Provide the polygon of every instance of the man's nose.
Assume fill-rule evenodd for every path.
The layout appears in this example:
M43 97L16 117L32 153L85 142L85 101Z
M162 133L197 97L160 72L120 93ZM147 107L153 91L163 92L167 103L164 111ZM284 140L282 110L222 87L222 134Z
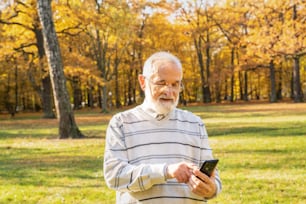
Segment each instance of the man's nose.
M171 96L175 90L172 85L165 85L163 88L163 94L164 92L167 96Z

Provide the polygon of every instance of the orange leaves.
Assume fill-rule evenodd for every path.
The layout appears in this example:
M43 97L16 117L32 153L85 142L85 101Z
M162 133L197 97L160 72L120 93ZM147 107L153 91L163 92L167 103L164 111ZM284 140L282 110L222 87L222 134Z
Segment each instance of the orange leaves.
M297 54L301 48L305 50L305 24L302 19L306 18L305 12L306 4L301 2L297 3L282 0L280 1L275 1L271 0L269 1L261 2L261 6L259 10L252 9L252 15L256 18L251 18L249 22L253 29L250 30L250 35L247 40L255 46L250 45L249 48L254 49L258 51L262 54L277 55L281 56L292 55ZM293 9L295 5L297 9ZM296 16L296 18L292 17Z

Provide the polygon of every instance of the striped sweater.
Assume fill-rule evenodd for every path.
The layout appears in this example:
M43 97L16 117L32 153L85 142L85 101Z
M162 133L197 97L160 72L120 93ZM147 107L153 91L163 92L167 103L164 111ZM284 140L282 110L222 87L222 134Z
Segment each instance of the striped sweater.
M193 163L199 166L205 160L213 158L211 149L208 142L208 136L204 125L201 119L190 112L178 109L174 109L171 113L161 120L158 120L146 110L143 104L134 108L121 113L116 114L110 121L107 131L104 159L104 179L109 187L117 191L116 196L117 203L123 204L132 203L156 203L160 204L179 203L205 203L206 200L192 193L189 189L187 184L179 183L174 179L165 179L165 167L170 164L177 163L184 161ZM216 174L217 194L221 189L221 182L218 173Z

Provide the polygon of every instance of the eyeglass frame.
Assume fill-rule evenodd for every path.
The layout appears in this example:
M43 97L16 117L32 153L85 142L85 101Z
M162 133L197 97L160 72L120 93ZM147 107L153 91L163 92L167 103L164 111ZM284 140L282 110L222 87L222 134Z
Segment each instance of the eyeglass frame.
M180 81L176 81L177 85L174 85L169 83L164 80L159 80L161 81L154 82L150 79L149 78L144 76L145 80L146 80L150 81L148 82L155 86L159 87L159 89L164 89L166 87L170 88L169 87L173 90L179 90L177 91L182 92L184 90L184 86L181 80Z

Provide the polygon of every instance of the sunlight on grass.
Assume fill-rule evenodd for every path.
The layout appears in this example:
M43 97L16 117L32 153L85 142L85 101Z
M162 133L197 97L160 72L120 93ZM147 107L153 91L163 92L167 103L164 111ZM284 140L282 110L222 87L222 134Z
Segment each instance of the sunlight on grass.
M211 140L211 146L214 148L215 156L220 159L220 165L218 166L223 182L223 191L217 199L211 201L211 203L304 203L306 196L303 197L305 189L304 178L305 180L305 153L306 141L305 137L291 136L284 136L272 137L261 135L257 136L253 133L254 136L228 136L216 137Z
M22 201L22 203L60 203L63 201L70 203L77 201L83 203L99 203L102 199L101 189L105 188L103 184L102 168L103 152L103 139L73 140L43 139L40 140L32 139L22 139L18 138L9 140L10 142L5 144L1 143L0 148L2 153L0 157L1 166L0 167L1 172L0 183L6 188L0 187L0 191L3 192L0 196L0 201L12 203L18 203ZM76 193L79 189L80 193Z
M223 183L223 192L216 198L208 203L232 204L271 204L279 203L298 204L306 203L305 187L306 127L306 104L282 104L211 105L183 107L202 117L209 133L211 146L214 150L215 157L220 159L218 166ZM107 188L104 182L102 170L105 132L111 114L106 115L93 111L76 113L76 119L80 129L87 137L86 139L66 140L59 140L57 134L57 120L42 119L36 114L18 114L15 119L6 119L3 115L0 118L0 203L36 203L60 204L65 203L72 204L79 203L86 204L107 203L115 203L115 192Z

